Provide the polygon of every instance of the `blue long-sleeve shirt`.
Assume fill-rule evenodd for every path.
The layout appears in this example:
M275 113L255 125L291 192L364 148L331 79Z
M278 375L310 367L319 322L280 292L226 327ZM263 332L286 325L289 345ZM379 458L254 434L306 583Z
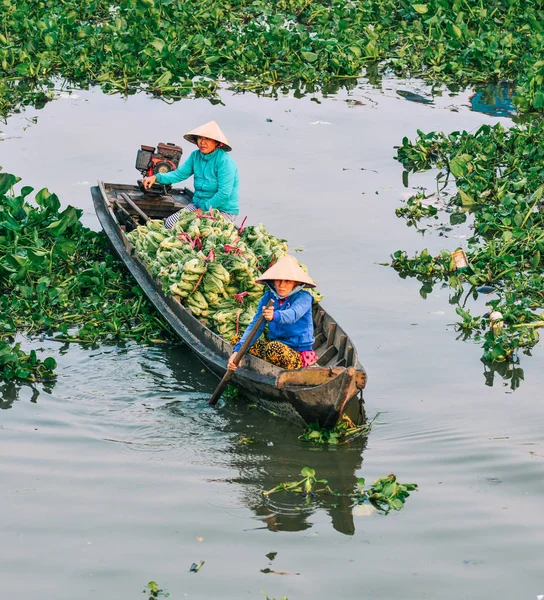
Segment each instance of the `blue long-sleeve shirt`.
M304 290L300 290L286 297L280 305L280 298L271 290L267 290L260 301L254 318L239 341L235 346L233 350L238 351L245 340L248 336L251 329L261 314L263 309L271 298L274 298L274 316L272 321L268 322L269 328L269 339L281 342L299 352L311 350L314 342L312 311L312 305L313 299L310 293ZM251 346L255 343L262 333L266 324L266 320L256 333L251 342Z
M161 184L171 184L180 182L194 175L194 190L193 203L204 211L214 208L227 213L236 215L239 213L238 190L239 186L238 171L234 161L222 148L218 148L210 154L204 154L198 150L193 151L184 163L175 170L167 173L157 174L157 182Z

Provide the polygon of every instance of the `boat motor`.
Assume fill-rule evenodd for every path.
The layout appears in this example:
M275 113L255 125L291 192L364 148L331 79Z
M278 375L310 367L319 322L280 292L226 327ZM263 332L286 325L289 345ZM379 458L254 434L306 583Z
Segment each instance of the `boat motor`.
M178 166L183 152L181 147L171 143L161 143L155 147L144 145L138 150L135 167L141 172L144 177L165 173L175 170ZM144 190L142 181L138 179L138 185L142 191L147 194L160 195L168 193L171 186L169 185L154 184L150 189Z

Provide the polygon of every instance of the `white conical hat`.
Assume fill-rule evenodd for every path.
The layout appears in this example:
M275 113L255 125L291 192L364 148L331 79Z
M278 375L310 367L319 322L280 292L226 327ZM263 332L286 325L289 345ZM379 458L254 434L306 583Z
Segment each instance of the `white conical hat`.
M197 143L197 137L207 137L220 143L225 151L231 151L232 149L226 137L218 125L216 121L211 121L194 129L184 135L184 138L188 141L195 144Z
M256 281L262 283L272 280L288 280L298 282L308 287L315 287L316 284L301 267L298 261L294 256L286 255L277 262L262 274Z

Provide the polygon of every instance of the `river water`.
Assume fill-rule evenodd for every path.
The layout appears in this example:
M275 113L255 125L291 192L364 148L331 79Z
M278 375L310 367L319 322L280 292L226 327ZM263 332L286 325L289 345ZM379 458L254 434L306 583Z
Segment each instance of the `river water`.
M434 172L410 178L410 189L402 186L401 165L392 158L404 135L413 138L418 130L475 130L481 123L511 123L510 119L473 111L469 93L435 96L419 83L389 79L377 90L364 82L331 98L267 98L223 92L224 106L196 99L171 105L139 95L124 99L92 90L66 94L40 111L29 110L8 120L0 146L0 165L37 189L46 186L64 202L83 208L85 225L98 229L88 188L98 180L133 183L139 174L133 167L138 146L166 141L181 143L186 156L191 149L181 135L199 124L215 118L228 136L241 174L241 215L290 241L325 295L324 305L351 335L370 378L365 397L368 416L377 418L367 442L336 449L311 448L298 440L298 427L234 401L211 409L205 404L217 381L185 347L171 345L82 348L45 341L25 343L44 349L58 360L58 380L50 388L3 385L0 418L0 574L6 598L70 600L143 598L142 591L152 579L174 599L261 598L316 599L529 599L544 593L543 547L544 543L544 434L541 390L544 383L541 346L517 365L518 390L501 374L482 365L480 346L456 339L454 307L448 303L448 291L436 288L424 301L417 281L400 279L392 269L382 265L396 249L453 249L463 244L466 231L418 234L394 216L394 209L419 185L432 187ZM330 498L309 506L285 494L263 499L261 492L293 479L309 465L336 490L349 493L359 476L370 482L393 471L400 481L420 484L401 511L383 515ZM190 571L191 564L205 561L198 573ZM257 440L253 445L239 443L245 436Z

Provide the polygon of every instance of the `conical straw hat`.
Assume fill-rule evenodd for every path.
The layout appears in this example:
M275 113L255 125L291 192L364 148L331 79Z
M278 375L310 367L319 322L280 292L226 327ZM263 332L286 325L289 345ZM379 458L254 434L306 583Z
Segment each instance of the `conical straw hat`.
M286 255L261 275L256 281L262 283L272 280L288 280L298 282L308 287L315 287L316 283L309 277L301 267L295 257L288 255Z
M226 137L216 122L217 121L211 121L196 128L184 135L184 138L188 141L195 144L197 143L197 137L207 137L220 143L225 151L231 151L232 149Z

